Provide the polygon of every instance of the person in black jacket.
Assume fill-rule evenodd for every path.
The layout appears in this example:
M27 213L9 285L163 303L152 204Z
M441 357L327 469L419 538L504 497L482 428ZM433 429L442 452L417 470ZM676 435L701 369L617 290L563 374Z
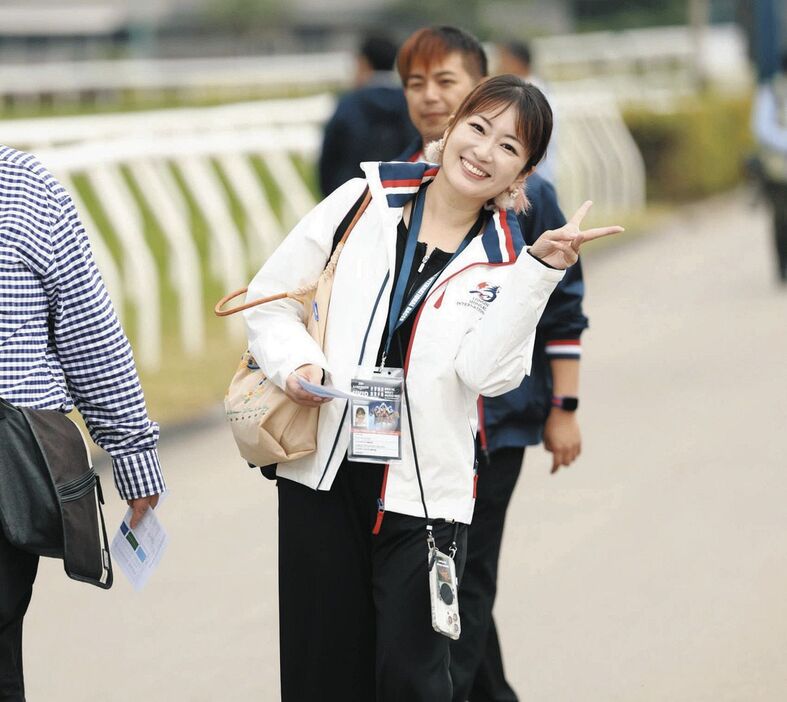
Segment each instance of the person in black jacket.
M771 203L775 252L776 256L778 280L783 284L787 284L787 51L781 56L781 72L759 85L754 103L753 116L754 133L760 148L759 160L764 194Z
M538 325L531 373L517 390L479 403L479 459L475 511L468 538L466 567L459 589L462 635L451 647L451 671L454 685L453 702L510 702L518 699L506 680L492 611L496 593L499 554L507 508L522 466L526 446L542 443L553 454L552 473L574 462L581 449L581 435L576 417L581 333L589 324L581 309L584 290L581 264L577 261L554 291ZM403 43L396 60L412 121L420 135L397 159L403 161L423 160L424 145L441 137L458 105L476 84L488 75L487 56L477 39L461 29L443 26L418 30ZM525 187L531 207L517 218L526 243L531 245L543 230L560 228L566 221L558 203L554 187L536 172L528 176Z
M325 197L351 178L363 176L359 164L363 161L390 161L418 135L408 117L407 105L400 84L392 71L397 49L396 45L386 38L378 36L370 36L362 44L357 58L356 83L358 87L340 98L335 112L325 126L323 145L318 166L320 187Z

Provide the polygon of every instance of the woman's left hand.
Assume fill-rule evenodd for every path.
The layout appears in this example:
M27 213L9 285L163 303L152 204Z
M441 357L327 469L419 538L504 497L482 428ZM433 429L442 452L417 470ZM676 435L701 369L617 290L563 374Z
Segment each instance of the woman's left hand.
M619 226L601 227L582 231L579 226L592 205L592 201L586 201L565 225L559 229L545 231L528 250L531 254L552 267L563 270L577 262L581 244L601 237L619 233L625 230Z
M320 367L312 364L306 364L298 368L288 376L284 389L285 394L293 401L298 404L307 407L319 407L332 399L313 395L303 388L298 381L299 376L304 379L313 384L318 385L322 384L324 370Z

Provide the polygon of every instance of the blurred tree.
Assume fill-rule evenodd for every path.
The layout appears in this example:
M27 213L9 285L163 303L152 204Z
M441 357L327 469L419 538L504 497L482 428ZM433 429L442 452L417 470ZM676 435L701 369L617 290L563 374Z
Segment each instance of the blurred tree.
M387 5L382 14L388 26L394 26L406 29L406 34L418 28L434 24L448 24L461 27L475 34L479 34L479 28L481 24L481 0L463 0L459 3L454 0L396 0Z
M664 25L686 24L687 16L687 0L665 0L655 3L651 0L573 0L578 29L586 31L622 29Z
M225 30L240 36L251 35L270 30L272 25L281 25L289 19L290 14L286 0L205 0L203 7L203 15L216 30Z

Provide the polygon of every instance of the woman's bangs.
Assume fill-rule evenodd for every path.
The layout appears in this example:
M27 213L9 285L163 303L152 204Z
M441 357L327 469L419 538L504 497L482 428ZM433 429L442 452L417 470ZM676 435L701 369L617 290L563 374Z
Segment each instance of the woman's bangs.
M529 135L528 122L521 96L486 95L480 94L476 99L469 102L462 111L461 119L465 119L474 114L489 113L494 118L506 111L509 107L514 106L516 110L515 125L516 136L525 148L528 148L530 133Z

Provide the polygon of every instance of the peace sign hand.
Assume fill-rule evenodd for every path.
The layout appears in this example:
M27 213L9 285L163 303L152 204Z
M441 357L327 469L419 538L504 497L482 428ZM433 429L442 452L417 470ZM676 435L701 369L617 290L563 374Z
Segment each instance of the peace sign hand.
M625 231L621 226L615 226L601 227L582 231L579 226L592 205L592 201L585 201L568 222L558 230L546 230L528 250L531 254L552 267L563 270L577 262L580 247L582 243L606 236L619 233Z

